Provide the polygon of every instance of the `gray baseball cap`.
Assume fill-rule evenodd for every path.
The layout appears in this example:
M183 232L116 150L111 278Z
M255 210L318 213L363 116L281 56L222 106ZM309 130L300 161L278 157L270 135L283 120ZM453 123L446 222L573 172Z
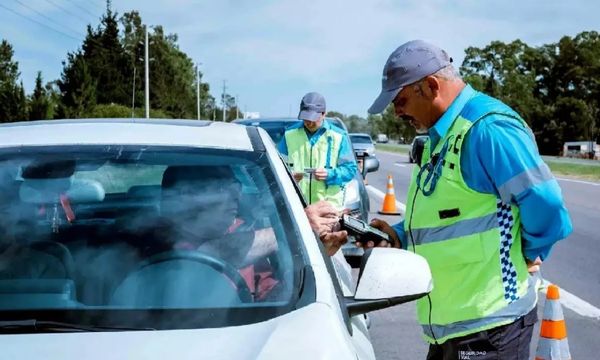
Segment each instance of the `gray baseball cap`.
M302 98L300 106L300 111L298 117L298 119L302 120L317 121L322 113L326 112L326 105L325 98L320 94L316 92L309 92Z
M452 58L442 49L434 45L421 40L413 40L402 45L392 52L387 61L383 69L382 90L377 98L368 110L369 113L373 114L382 113L390 103L404 87L438 71L452 63Z

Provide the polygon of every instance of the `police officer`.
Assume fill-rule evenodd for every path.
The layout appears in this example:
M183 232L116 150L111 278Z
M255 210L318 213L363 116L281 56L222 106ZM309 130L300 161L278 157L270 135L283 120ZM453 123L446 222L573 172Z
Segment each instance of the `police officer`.
M429 134L420 165L415 167L408 194L405 220L393 226L376 219L372 224L390 235L396 243L425 257L430 264L435 287L430 294L417 302L418 318L430 347L427 359L528 359L533 326L536 321L537 293L533 273L549 255L553 244L571 233L572 225L556 180L540 157L532 132L519 114L500 101L477 91L463 82L451 64L452 60L445 51L424 41L416 40L401 45L389 57L383 69L382 91L369 110L373 114L381 112L392 102L397 116L411 123L418 132Z
M326 104L323 96L315 92L309 92L302 98L298 118L301 122L287 129L278 147L279 153L286 155L294 173L294 177L298 183L306 200L310 204L326 199L339 209L343 204L343 187L354 177L357 170L357 165L351 147L343 130L325 121Z

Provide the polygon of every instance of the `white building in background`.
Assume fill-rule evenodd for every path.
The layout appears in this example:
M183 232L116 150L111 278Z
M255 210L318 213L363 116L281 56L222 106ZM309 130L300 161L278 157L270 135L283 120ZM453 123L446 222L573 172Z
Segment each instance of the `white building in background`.
M592 141L575 141L571 142L565 142L563 148L563 156L568 157L585 158L589 158L589 153L594 152L594 159L600 159L600 145L599 145Z
M258 112L244 112L243 117L245 119L255 119L260 118L260 113Z

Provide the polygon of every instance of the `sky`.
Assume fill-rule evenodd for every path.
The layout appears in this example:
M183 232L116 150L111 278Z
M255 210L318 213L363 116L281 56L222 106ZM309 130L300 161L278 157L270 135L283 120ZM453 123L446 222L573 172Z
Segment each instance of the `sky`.
M537 0L505 1L471 0L282 0L114 0L111 8L119 14L137 9L146 25L163 25L165 32L177 34L179 47L195 62L201 63L202 81L210 84L212 95L219 99L225 80L228 93L237 97L241 110L258 112L263 116L297 116L301 96L315 90L325 95L328 110L364 116L380 90L383 65L391 52L406 41L421 39L437 44L449 53L458 67L462 63L465 49L470 46L483 47L495 40L507 42L520 39L530 45L537 46L558 41L563 35L574 36L583 31L600 31L600 1L594 0ZM37 71L41 71L44 81L58 79L68 52L76 51L81 45L87 23L97 26L107 4L101 0L0 0L0 38L8 40L13 46L26 92L32 92Z

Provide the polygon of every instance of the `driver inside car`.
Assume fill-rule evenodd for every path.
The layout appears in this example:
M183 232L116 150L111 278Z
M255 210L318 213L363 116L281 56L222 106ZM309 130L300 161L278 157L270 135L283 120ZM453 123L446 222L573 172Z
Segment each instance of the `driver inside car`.
M264 300L279 283L272 276L272 271L266 258L277 250L277 242L272 228L256 229L239 216L239 209L242 186L229 166L169 166L163 175L162 188L161 214L168 220L170 232L168 248L200 251L224 260L238 269L256 300Z

